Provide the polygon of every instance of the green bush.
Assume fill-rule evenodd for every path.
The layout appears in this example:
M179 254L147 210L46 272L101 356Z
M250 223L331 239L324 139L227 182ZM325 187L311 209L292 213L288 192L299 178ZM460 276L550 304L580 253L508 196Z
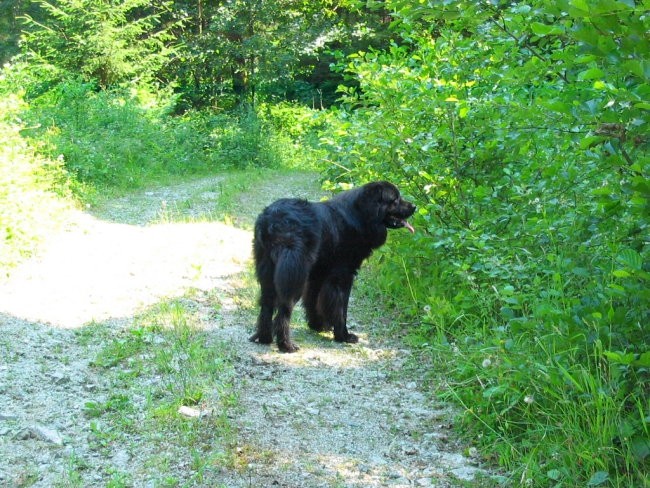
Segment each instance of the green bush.
M68 177L60 161L38 157L20 136L21 126L17 115L22 106L21 98L14 96L7 96L0 99L0 138L3 142L0 146L0 270L5 272L38 249L39 244L48 232L58 227L65 218L65 211L73 206L70 197Z
M218 170L257 167L279 167L294 156L286 148L287 140L281 131L276 129L251 109L242 109L233 113L209 112L189 112L181 116L173 116L175 97L164 92L154 96L150 90L130 88L99 91L95 85L78 80L62 82L32 100L22 117L30 121L31 130L22 132L44 155L64 162L66 168L75 179L87 185L127 189L139 188L153 180L164 180L180 175L207 174Z
M540 486L610 485L617 486L645 485L650 457L650 329L649 171L647 101L647 44L643 33L647 27L641 8L629 3L602 0L592 6L584 2L536 2L532 5L453 2L437 7L395 1L402 36L410 41L384 52L358 53L342 69L359 81L359 89L346 89L341 109L331 115L332 128L322 138L334 162L325 172L331 188L374 179L392 179L419 205L415 223L420 234L385 248L375 271L380 289L418 322L409 339L438 361L434 367L448 383L440 393L466 407L462 426L489 455L512 471L515 479ZM611 43L596 34L604 29L611 33Z
M115 91L98 91L93 84L80 81L65 81L33 100L25 116L34 128L24 134L48 156L63 159L69 172L82 182L94 185L105 185L129 188L139 186L153 175L164 175L196 172L206 165L198 139L201 133L197 127L177 121L167 122L165 105L144 105L138 95L127 90Z
M325 153L319 146L319 134L325 128L326 120L325 112L308 108L304 106L285 102L286 103L262 104L258 110L261 118L269 130L270 141L284 167L302 169L318 169L322 168Z

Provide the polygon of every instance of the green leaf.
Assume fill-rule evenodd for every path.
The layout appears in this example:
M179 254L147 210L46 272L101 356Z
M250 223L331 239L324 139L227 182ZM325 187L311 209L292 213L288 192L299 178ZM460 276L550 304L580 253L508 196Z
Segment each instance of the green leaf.
M587 0L571 0L571 5L583 11L588 12L589 10L589 6Z
M605 187L597 188L591 191L592 194L596 196L608 196L612 194L613 192L612 188L608 186L603 186Z
M610 362L620 364L626 365L630 365L634 361L635 357L634 353L624 353L613 351L604 351L603 353L605 357L607 357Z
M547 477L552 480L555 481L561 480L562 474L559 470L555 469L554 469L547 471Z
M650 454L650 442L647 438L637 437L631 441L631 450L635 458L642 462L646 460Z
M614 277L621 278L627 278L631 276L631 275L628 271L622 270L616 270L612 273Z
M538 22L534 22L531 24L531 28L534 34L538 36L559 35L563 34L564 30L562 26L556 25L551 25L545 24Z
M495 396L498 396L502 394L506 391L506 387L503 385L496 385L498 386L491 387L484 390L482 394L483 398L491 398Z
M609 476L608 472L604 471L599 471L595 473L591 476L591 477L587 483L587 486L596 486L600 485L604 483L609 480Z
M633 361L633 366L638 367L650 367L650 351L646 351L640 355L639 359Z
M597 58L595 55L591 54L589 55L584 55L579 57L574 61L577 63L584 64L592 62L596 60Z
M618 48L617 44L615 43L613 39L607 36L599 36L597 44L599 49L602 53L606 54L615 53Z
M645 74L644 68L640 60L630 60L623 63L622 67L628 70L633 74L641 78L644 78Z
M636 270L641 270L643 265L643 259L640 254L636 251L632 249L625 249L621 251L617 257L617 261L631 269Z
M554 99L543 102L547 108L556 112L562 113L568 115L572 114L572 106L564 101L557 99Z
M580 141L580 148L582 149L586 149L594 146L606 140L606 138L602 136L598 136L594 135L592 136L588 136L584 138Z
M591 68L586 70L579 73L577 77L578 81L584 81L589 80L600 79L604 77L604 71L598 68Z

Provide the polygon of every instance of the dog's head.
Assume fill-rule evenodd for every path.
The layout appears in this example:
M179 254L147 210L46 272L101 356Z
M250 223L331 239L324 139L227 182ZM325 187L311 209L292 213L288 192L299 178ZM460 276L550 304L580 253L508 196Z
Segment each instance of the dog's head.
M367 209L372 212L374 217L378 219L384 224L386 228L395 229L406 227L412 233L414 233L414 227L406 220L412 216L416 209L415 205L407 201L402 198L399 191L395 185L385 181L380 181L367 184L362 187L364 206L367 202L371 207Z

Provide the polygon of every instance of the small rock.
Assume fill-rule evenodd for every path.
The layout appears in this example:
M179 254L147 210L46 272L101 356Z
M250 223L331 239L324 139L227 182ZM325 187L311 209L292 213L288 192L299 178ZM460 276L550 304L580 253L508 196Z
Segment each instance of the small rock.
M182 406L178 409L178 413L187 417L195 418L200 417L201 413L201 410L186 406Z
M416 481L417 485L418 486L429 487L434 486L432 480L429 478L421 478Z
M125 450L119 450L113 455L112 460L113 464L123 469L127 469L129 465L129 462L131 458L130 454Z
M470 467L460 467L451 469L451 473L456 477L461 480L468 481L472 481L475 477L477 469Z
M17 440L26 440L30 439L34 437L34 434L28 429L21 429L15 434L14 439Z
M53 382L54 384L61 385L66 384L70 382L70 378L66 375L64 373L57 371L54 372L48 375Z
M63 439L60 434L56 431L52 429L39 425L35 425L30 428L31 433L36 437L42 440L58 446L63 446Z
M178 413L187 417L194 418L203 417L207 417L212 415L212 410L202 410L195 408L186 406L182 406L178 408Z
M412 407L409 413L413 415L413 416L422 417L424 418L431 417L431 411L425 408L422 408Z
M19 417L15 414L8 412L0 412L0 420L7 421L11 421L19 419L17 418Z

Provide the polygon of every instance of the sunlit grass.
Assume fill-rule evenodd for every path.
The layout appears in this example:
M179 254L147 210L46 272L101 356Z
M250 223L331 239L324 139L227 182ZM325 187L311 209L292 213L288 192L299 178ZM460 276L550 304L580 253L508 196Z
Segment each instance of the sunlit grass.
M91 445L95 451L110 453L113 445L118 443L128 450L142 443L146 443L145 466L135 469L131 476L142 475L147 466L156 467L156 478L161 482L171 477L190 476L180 482L214 479L215 470L231 461L230 447L234 440L235 432L229 418L238 401L233 389L234 371L231 357L226 346L216 340L206 329L205 320L197 310L198 303L188 298L182 298L162 302L136 317L133 322L116 333L106 334L99 323L77 334L86 342L93 341L92 337L103 337L105 343L92 363L112 383L111 394L104 400L87 402L84 411L91 433ZM196 467L189 472L176 467L189 465ZM71 468L70 479L74 479L76 470ZM192 415L184 414L184 407Z

